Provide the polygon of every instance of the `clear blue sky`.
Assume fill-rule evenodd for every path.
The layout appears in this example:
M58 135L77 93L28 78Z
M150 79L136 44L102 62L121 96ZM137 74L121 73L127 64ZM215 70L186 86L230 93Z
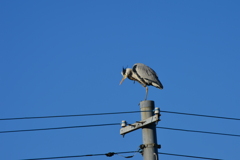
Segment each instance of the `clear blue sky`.
M138 104L145 96L145 89L137 83L127 80L119 87L119 83L122 77L120 73L123 66L131 67L135 63L143 63L153 68L157 73L164 86L163 91L153 87L149 87L149 99L155 101L156 106L163 110L232 117L240 117L240 78L239 74L240 64L240 13L238 0L227 1L219 0L158 0L148 1L136 0L126 1L98 0L86 1L70 0L15 1L0 1L0 118L34 116L131 111L139 111ZM142 143L141 130L130 133L123 138L119 135L120 126L99 127L0 134L0 160L15 160L29 158L76 155L137 150L138 146ZM157 129L158 143L162 145L161 152L220 158L227 160L240 159L240 138L216 135L183 132ZM0 121L1 131L9 130L43 128L108 123L117 123L126 120L131 124L140 119L140 113L115 115L30 120ZM162 113L161 120L157 126L198 130L236 134L240 134L240 121L234 121L185 116ZM79 158L85 160L124 159L119 156L108 158L104 156ZM185 158L160 155L161 160L185 160ZM133 159L141 159L141 155L137 154Z

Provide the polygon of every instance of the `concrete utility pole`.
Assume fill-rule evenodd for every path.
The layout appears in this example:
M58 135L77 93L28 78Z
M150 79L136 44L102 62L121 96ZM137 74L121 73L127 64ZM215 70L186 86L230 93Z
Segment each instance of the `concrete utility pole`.
M122 128L120 130L120 134L124 136L126 134L141 128L142 130L143 143L144 144L140 145L140 150L141 148L143 152L142 152L144 160L159 160L158 157L158 148L160 148L160 145L157 144L156 127L156 123L161 120L159 119L160 115L160 111L157 107L153 113L154 107L154 101L146 100L147 101L142 101L140 102L141 116L141 121L137 121L136 123L131 124L127 124L127 123L124 119L121 124Z
M158 148L156 132L156 124L154 123L152 123L148 125L143 127L142 128L143 146L144 144L143 153L144 160L159 160L158 157ZM146 100L148 101L141 101L140 103L140 107L141 111L147 111L152 110L155 108L154 105L154 101ZM141 112L141 120L143 121L148 118L153 116L153 112Z

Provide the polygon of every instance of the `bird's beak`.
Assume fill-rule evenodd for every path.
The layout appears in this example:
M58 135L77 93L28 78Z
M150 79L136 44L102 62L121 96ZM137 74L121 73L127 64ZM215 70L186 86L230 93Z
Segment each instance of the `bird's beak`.
M123 81L127 78L127 76L123 76L122 80L121 80L119 85L121 85Z

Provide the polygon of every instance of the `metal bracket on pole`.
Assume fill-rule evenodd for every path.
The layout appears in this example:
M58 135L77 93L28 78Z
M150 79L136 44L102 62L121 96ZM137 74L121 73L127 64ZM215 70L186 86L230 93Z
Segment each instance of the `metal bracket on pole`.
M121 128L120 130L120 134L122 135L126 135L125 134L133 131L148 125L152 123L160 121L159 116L158 114L155 115L146 119L142 121L137 121L137 122L126 126Z

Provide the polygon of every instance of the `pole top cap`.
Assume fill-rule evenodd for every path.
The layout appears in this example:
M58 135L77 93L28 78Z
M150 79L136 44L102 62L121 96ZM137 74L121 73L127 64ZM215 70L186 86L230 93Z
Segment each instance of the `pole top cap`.
M154 106L154 101L150 100L144 100L146 101L141 101L140 104L140 108L149 107L153 107L154 109L155 104Z

